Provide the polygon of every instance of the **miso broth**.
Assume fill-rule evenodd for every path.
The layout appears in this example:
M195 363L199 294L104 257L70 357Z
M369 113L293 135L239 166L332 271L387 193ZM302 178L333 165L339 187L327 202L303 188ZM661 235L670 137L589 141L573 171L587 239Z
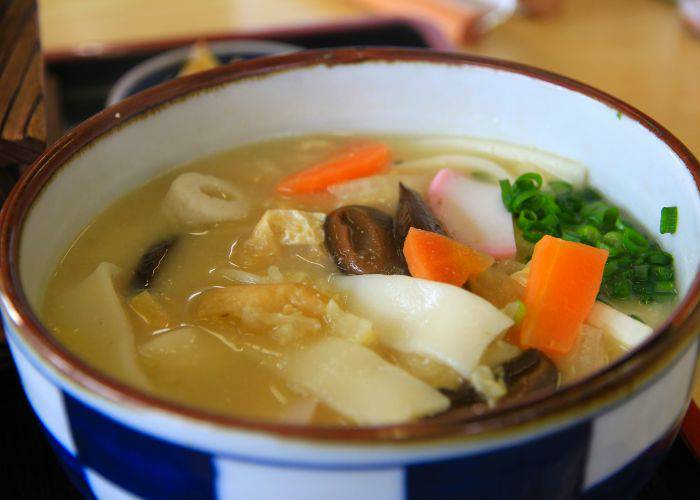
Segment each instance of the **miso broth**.
M524 308L527 273L535 242L509 213L515 229L503 228L503 238L514 237L515 253L503 257L501 240L493 239L495 259L482 249L474 250L487 268L471 274L463 287L411 276L415 268L397 243L398 255L380 247L353 254L329 247L330 232L337 230L341 242L350 245L395 245L400 182L432 208L436 173L450 167L453 175L489 186L487 204L504 204L492 195L504 173L514 182L525 172L535 172L544 179L543 189L558 185L557 169L497 154L497 150L481 148L465 152L458 139L393 136L320 135L277 139L241 147L173 169L113 203L84 229L63 256L47 288L42 319L69 350L110 375L166 399L228 415L301 424L370 425L424 418L460 406L494 407L518 395L513 373L543 365L550 371L539 390L549 390L601 368L631 347L604 328L583 324L575 346L564 354L545 353L517 345L518 329L531 309ZM324 189L281 192L280 181L316 165L326 165L334 155L367 141L387 146L392 158L379 171L334 183ZM673 292L641 302L634 294L623 298L626 282L602 296L613 314L634 315L634 331L649 333L668 315L676 297ZM473 320L476 333L456 328L450 312L427 308L424 317L413 301L422 294L445 304L465 305L462 321L472 321L469 311L481 311L486 320ZM672 264L645 263L629 268L663 275L663 284L674 283ZM461 206L441 218L445 204L436 217L446 240L457 239L454 224ZM388 251L397 270L366 273L352 266L371 268ZM475 345L453 360L440 346L459 345L456 333ZM351 217L367 218L371 234L357 234L342 225ZM134 273L145 261L151 276L145 285ZM425 334L433 327L440 330L440 342ZM388 339L401 324L403 339ZM197 206L201 193L209 198L207 207ZM630 276L630 287L643 291ZM599 248L616 249L600 240Z

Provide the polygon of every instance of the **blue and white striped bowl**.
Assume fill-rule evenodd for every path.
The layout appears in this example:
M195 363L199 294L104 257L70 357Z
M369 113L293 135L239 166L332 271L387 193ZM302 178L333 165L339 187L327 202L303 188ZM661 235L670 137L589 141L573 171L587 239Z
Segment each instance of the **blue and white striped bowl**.
M5 331L27 395L72 480L86 495L101 498L381 499L626 497L639 489L673 440L687 405L698 352L698 276L700 229L699 165L685 147L655 121L608 95L571 80L517 64L436 52L383 49L343 49L335 51L307 52L245 62L169 82L110 107L63 137L26 173L5 205L0 233L0 284ZM415 423L387 427L350 429L284 426L210 414L131 389L93 369L60 346L37 319L45 283L68 244L95 214L121 195L168 168L238 144L269 137L320 131L347 131L427 134L446 133L499 139L532 146L581 161L590 167L590 181L606 195L631 211L654 233L660 206L678 205L681 219L677 236L663 235L662 244L675 253L682 301L670 320L642 347L599 373L549 396L532 399L487 415L466 418L455 413Z

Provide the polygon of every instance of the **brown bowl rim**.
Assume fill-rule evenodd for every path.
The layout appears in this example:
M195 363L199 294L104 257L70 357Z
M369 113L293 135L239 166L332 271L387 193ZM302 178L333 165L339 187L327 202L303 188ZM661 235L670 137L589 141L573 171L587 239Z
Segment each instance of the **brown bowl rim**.
M634 351L591 376L566 386L551 394L539 394L481 415L465 416L449 412L444 415L416 422L375 427L340 427L306 426L257 421L214 413L159 398L114 380L88 365L63 348L41 323L26 299L19 280L19 253L21 230L33 203L53 176L65 163L95 140L135 119L196 93L232 82L320 65L331 66L375 62L413 62L484 67L523 75L585 95L608 106L614 111L641 124L667 145L689 169L700 191L700 164L683 143L657 122L632 106L604 92L582 83L548 71L517 63L477 56L419 49L373 48L345 48L341 49L306 51L239 62L187 77L173 80L138 94L104 110L79 125L56 142L32 165L15 186L2 210L0 226L0 286L8 316L15 329L36 353L55 370L81 387L113 402L143 406L202 423L238 430L263 432L289 438L350 442L355 444L381 441L404 442L461 436L469 439L485 431L494 432L518 426L537 426L559 419L570 419L622 397L665 368L690 342L697 333L700 320L700 272L696 274L687 295L664 325L649 339Z

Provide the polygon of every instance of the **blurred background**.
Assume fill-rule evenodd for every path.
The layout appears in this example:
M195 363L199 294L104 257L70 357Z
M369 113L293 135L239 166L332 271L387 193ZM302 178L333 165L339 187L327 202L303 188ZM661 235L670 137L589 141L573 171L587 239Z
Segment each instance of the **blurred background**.
M167 39L213 37L238 33L252 33L365 19L370 16L412 17L436 27L459 50L518 61L558 72L596 86L637 106L671 129L697 154L700 149L700 35L691 28L693 16L700 27L700 1L690 0L677 2L670 0L525 0L514 10L515 0L203 0L38 0L43 51L50 56L70 53L85 55L108 52L120 45L135 45ZM470 20L491 8L498 14L487 19L481 28ZM395 44L397 40L389 36L372 40L377 44Z

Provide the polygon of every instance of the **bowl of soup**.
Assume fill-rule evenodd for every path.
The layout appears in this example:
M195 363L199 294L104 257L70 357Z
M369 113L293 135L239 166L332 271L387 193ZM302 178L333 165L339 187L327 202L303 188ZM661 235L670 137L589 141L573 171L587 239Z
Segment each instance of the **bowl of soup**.
M642 486L675 437L687 406L698 352L698 276L700 225L697 160L672 134L631 106L581 83L523 65L456 54L394 49L342 49L307 52L243 62L161 85L104 110L63 137L25 173L4 208L0 238L2 306L6 335L26 393L70 477L83 493L108 498L117 496L223 498L512 498L631 495Z

